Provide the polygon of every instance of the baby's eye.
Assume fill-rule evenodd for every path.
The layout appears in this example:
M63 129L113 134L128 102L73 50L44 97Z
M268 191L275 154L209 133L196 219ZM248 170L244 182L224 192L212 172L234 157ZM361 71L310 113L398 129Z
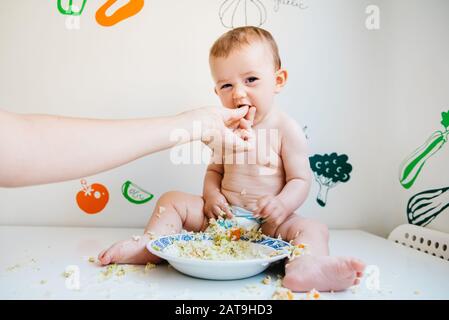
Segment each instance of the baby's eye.
M260 80L256 77L250 77L245 80L249 83L252 83L258 80Z
M231 85L229 84L225 84L221 86L220 89L225 89L231 87Z

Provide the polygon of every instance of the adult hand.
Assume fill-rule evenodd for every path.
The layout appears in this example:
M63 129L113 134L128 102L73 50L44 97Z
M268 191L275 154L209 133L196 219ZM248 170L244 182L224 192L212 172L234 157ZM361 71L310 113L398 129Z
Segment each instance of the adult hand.
M201 133L199 137L194 135L193 140L200 140L212 149L218 149L222 148L229 149L239 152L249 150L253 147L250 142L253 135L251 128L255 113L255 107L251 107L246 106L236 109L221 108L211 107L207 107L190 111L190 115L193 121L201 121Z

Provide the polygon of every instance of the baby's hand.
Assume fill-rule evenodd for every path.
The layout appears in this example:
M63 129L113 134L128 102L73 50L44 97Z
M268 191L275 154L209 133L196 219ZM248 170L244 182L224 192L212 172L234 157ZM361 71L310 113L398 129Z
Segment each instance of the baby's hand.
M231 213L230 207L224 195L219 192L216 192L204 198L205 199L204 212L208 218L216 218L221 217L232 218L233 216L232 211Z
M271 195L266 195L268 196L264 196L257 201L257 208L254 212L254 217L259 218L263 218L264 222L268 222L278 226L284 222L287 217L291 214L286 208L282 202L276 197Z

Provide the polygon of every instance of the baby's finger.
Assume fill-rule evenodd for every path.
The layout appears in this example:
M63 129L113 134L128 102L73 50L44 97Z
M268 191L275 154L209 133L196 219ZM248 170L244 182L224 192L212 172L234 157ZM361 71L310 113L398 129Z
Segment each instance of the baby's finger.
M214 216L211 210L209 209L205 210L204 211L204 212L207 218L209 219L214 218Z
M225 213L227 218L229 219L233 218L233 214L229 206L229 204L225 203L227 204L222 205L221 208Z
M216 217L223 217L223 213L224 213L222 209L217 205L214 205L213 208L213 212Z
M266 220L268 222L269 222L275 226L279 226L284 220L282 216L280 211L275 209L271 214Z
M268 203L269 201L269 196L265 196L261 198L257 201L257 207L255 211L253 212L257 215L260 215L262 211Z
M261 217L268 220L273 214L274 213L276 208L275 205L268 203L263 209L260 214Z

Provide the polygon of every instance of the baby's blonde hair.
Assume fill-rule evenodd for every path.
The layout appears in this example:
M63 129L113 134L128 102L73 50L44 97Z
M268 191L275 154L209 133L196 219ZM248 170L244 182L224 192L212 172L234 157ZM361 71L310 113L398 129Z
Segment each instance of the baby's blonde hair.
M281 62L278 47L271 33L261 28L252 26L246 26L233 29L227 32L218 38L210 49L209 58L226 57L234 50L239 49L246 45L250 45L252 41L259 41L265 43L270 47L273 56L275 69L277 70L281 68Z

